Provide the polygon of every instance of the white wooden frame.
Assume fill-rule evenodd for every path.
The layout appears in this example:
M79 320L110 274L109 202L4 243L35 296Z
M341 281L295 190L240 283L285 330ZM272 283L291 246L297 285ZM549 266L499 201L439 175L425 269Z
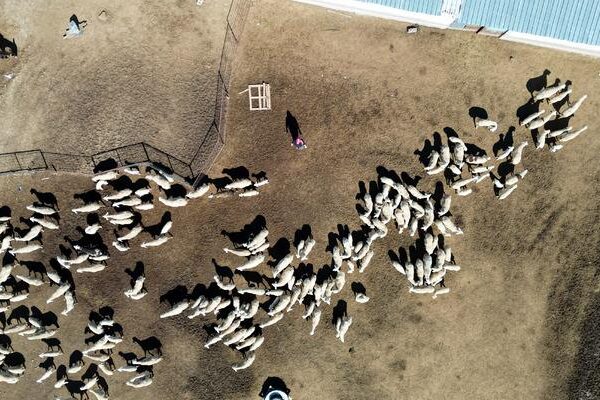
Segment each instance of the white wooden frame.
M249 108L251 111L262 110L271 110L270 85L266 83L261 83L263 84L249 85L247 89L240 93L248 92L249 104Z

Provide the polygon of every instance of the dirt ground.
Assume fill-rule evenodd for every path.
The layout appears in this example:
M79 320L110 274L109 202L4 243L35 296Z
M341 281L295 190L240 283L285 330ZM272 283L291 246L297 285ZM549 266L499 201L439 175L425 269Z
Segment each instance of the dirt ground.
M116 351L139 351L130 338L156 335L162 342L166 359L156 367L153 386L136 391L124 385L124 373L107 378L113 399L256 399L265 379L275 376L284 380L295 399L600 399L600 378L598 371L600 285L598 275L600 167L596 159L600 145L596 132L600 63L593 59L501 41L464 32L423 29L416 35L406 35L404 24L343 14L289 2L264 0L253 5L239 50L231 93L241 92L249 83L270 82L273 111L249 112L245 95L232 95L227 118L227 144L209 175L220 177L224 168L243 166L252 172L266 171L271 183L256 198L199 200L173 212L173 240L159 248L112 255L108 270L92 276L75 276L79 303L71 316L62 319L59 334L66 352L83 348L83 331L89 311L110 304L127 337ZM333 305L325 308L316 336L309 336L310 327L297 308L275 327L265 329L266 340L251 368L234 374L230 367L239 356L223 346L203 349L205 320L180 317L159 321L159 296L180 284L190 291L197 283L208 283L214 273L211 260L230 266L237 261L220 250L230 243L220 232L239 230L258 215L265 216L271 244L284 237L291 241L296 229L309 223L317 243L310 260L316 269L330 261L325 250L327 234L343 223L356 230L360 224L355 208L358 183L376 179L378 166L423 177L418 186L432 190L439 177L426 177L415 153L433 134L451 126L462 139L490 151L499 134L518 124L516 110L529 100L525 82L549 69L549 83L556 78L572 80L575 98L587 93L590 97L572 121L575 128L587 124L591 128L556 154L534 149L529 132L518 126L514 141L529 140L522 163L530 172L509 199L497 201L488 181L467 198L453 196L452 212L466 234L449 240L458 263L464 268L446 281L452 293L441 299L409 294L407 281L391 267L387 252L413 243L406 235L391 234L375 244L375 259L364 274L349 275L346 287L338 298L348 300L348 313L355 318L344 344L339 342L329 321ZM16 217L29 215L23 207L32 201L28 188L55 192L64 210L75 204L71 194L92 188L89 180L72 176L3 177L0 203L10 205ZM17 386L0 385L2 399L50 399L55 391L50 383L35 385L38 348L18 337L13 346L28 357L28 372ZM149 295L135 304L121 295L130 278L122 271L139 261L145 262ZM85 220L63 211L62 232L45 234L44 262L57 251L63 235L78 236L74 228ZM284 127L287 110L297 117L309 147L302 152L294 151ZM482 107L501 125L496 133L475 129L467 111L474 106ZM371 299L367 304L354 303L349 282L363 282ZM165 209L161 207L143 216L146 223L157 223ZM48 289L34 288L31 304L48 296ZM62 304L42 308L59 313ZM109 228L102 232L109 244Z
M90 154L123 145L144 141L189 162L196 149L191 143L200 142L213 119L216 76L225 30L225 19L231 1L208 1L200 8L191 0L181 0L173 2L151 1L89 1L29 2L2 0L0 4L0 33L9 40L14 38L18 47L19 60L9 65L0 65L0 72L16 74L11 81L0 80L0 144L3 152L33 149L80 154ZM66 40L62 38L72 13L88 24L82 37ZM99 15L105 10L105 19Z

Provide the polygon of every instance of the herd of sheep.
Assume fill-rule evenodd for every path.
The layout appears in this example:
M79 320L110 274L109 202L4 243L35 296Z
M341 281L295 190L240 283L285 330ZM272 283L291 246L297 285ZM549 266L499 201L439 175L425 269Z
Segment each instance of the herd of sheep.
M62 299L65 305L61 315L68 316L77 304L76 287L72 272L80 274L101 272L106 269L110 256L109 247L104 244L99 230L113 226L114 239L111 244L118 252L127 252L136 240L141 248L161 246L171 238L170 230L173 225L170 212L165 212L161 221L154 225L143 224L142 213L155 207L153 191L159 190L158 201L167 207L174 208L185 206L191 200L203 196L220 197L222 193L244 197L258 195L257 188L269 182L262 173L254 182L247 178L231 179L222 187L205 183L192 190L187 190L184 185L175 182L181 179L159 166L148 166L145 176L137 166L130 166L123 169L124 174L114 171L99 173L92 178L96 189L73 196L83 202L71 210L75 215L84 214L86 223L83 228L77 227L82 237L76 240L64 237L71 249L61 246L60 253L51 258L48 269L42 262L17 259L29 253L34 256L43 249L42 237L46 231L60 230L60 210L54 194L31 191L38 201L25 208L33 214L27 219L21 218L26 227L20 228L11 224L12 212L7 206L0 209L0 244L3 257L0 275L0 382L16 384L25 372L25 358L13 350L11 336L18 335L32 341L40 341L47 344L49 350L38 355L44 360L38 366L43 372L37 382L42 383L56 373L55 389L65 387L72 396L79 394L83 397L91 393L99 399L108 399L108 386L100 371L107 377L116 372L134 372L138 374L127 381L127 385L137 388L148 386L152 383L154 365L162 360L162 353L147 354L148 338L144 341L134 338L144 349L145 355L141 358L132 353L120 353L127 364L117 369L111 355L115 346L123 341L123 328L113 320L110 312L92 312L86 330L93 335L85 339L85 349L73 351L66 366L62 364L57 367L55 360L65 355L57 338L59 330L58 318L52 312L42 313L36 306L19 305L29 298L31 288L48 284L57 288L47 296L46 304ZM131 287L124 291L124 295L133 300L140 300L147 294L143 267L127 271L131 277ZM88 359L91 364L80 380L73 378L85 365L84 359ZM212 185L217 188L209 194ZM156 183L156 190L150 183Z
M492 172L496 166L487 164L491 159L486 153L476 146L466 144L455 134L448 134L448 144L439 144L438 148L434 148L426 160L424 168L428 175L434 175L443 172L449 185L461 196L470 195L473 191L469 185L478 183L491 177L496 195L499 200L505 199L516 189L518 184L527 174L527 168L516 173L515 168L521 163L524 150L529 144L526 140L515 146L510 143L506 143L501 139L495 152L496 161L501 162L497 167L495 176ZM572 88L566 89L567 84L558 84L544 88L533 95L528 104L535 110L520 121L520 125L530 130L535 136L536 148L541 149L548 145L550 152L556 152L563 147L564 143L574 139L587 129L587 125L574 131L571 125L553 130L545 128L553 122L568 121L580 107L588 96L583 96L566 108L562 107L568 102L568 97L572 92ZM483 118L475 118L475 128L484 127L494 133L498 127L498 122ZM554 106L555 110L545 115L545 110L539 110L540 106L544 101ZM463 168L466 164L470 176L463 177Z
M189 319L215 314L216 320L206 326L211 333L205 345L206 349L220 342L242 354L242 361L232 367L235 372L250 367L256 358L256 350L264 343L263 330L281 321L286 314L292 312L296 306L304 305L302 318L311 320L310 335L314 335L321 318L323 304L331 304L333 294L340 293L345 283L345 273L330 266L325 266L315 272L307 261L316 242L308 229L298 230L294 244L295 250L287 248L279 254L272 253L272 260L267 260L271 245L268 239L269 232L263 222L258 220L240 232L228 235L232 241L232 248L224 247L224 252L235 257L232 262L233 268L218 265L213 259L217 273L209 287L205 287L195 296L186 296L172 303L169 310L160 315L162 319L186 312ZM353 319L339 306L339 312L334 314L336 337L343 341ZM364 303L369 299L364 293L356 295L356 301ZM293 265L295 259L298 263L297 267ZM260 270L269 272L261 274Z
M71 352L68 362L56 366L55 359L66 356L60 343L58 318L53 314L19 304L28 299L31 287L56 286L47 297L46 304L60 300L64 302L63 317L67 316L77 305L74 274L99 273L107 268L111 253L99 234L112 226L114 239L109 243L119 252L128 252L134 244L142 248L157 247L171 240L172 216L166 211L158 225L143 224L142 213L155 207L155 192L159 203L170 208L184 207L195 198L249 197L259 195L259 188L268 183L264 174L227 180L223 185L205 183L192 190L177 182L182 179L154 164L143 174L139 167L127 166L122 172L110 171L94 175L95 189L74 196L83 203L70 210L76 215L85 214L86 225L78 230L82 237L76 240L64 237L70 248L61 246L61 253L51 258L49 270L42 263L18 259L27 254L35 254L43 249L42 234L60 229L60 210L54 195L32 191L38 202L26 207L33 215L20 219L25 228L14 227L10 208L0 208L0 252L3 257L0 275L0 382L16 384L25 372L25 358L12 347L11 335L45 343L47 350L39 354L41 375L37 382L41 384L56 374L55 389L66 388L72 396L93 394L97 399L109 399L106 377L116 372L137 374L126 381L128 386L138 388L150 385L154 376L153 367L163 359L160 342L157 338L133 339L144 351L144 355L119 352L126 365L117 367L112 357L114 349L124 341L123 329L113 318L109 307L90 313L84 349ZM347 302L339 298L349 274L365 272L375 254L374 243L388 234L390 223L399 234L406 232L415 241L408 251L390 252L391 265L408 280L409 292L436 296L450 292L444 283L448 272L460 271L446 239L464 233L451 216L451 194L445 193L442 181L432 193L417 187L418 179L387 171L358 195L360 230L352 231L345 225L338 226L338 232L330 233L327 249L332 261L315 271L308 260L316 243L308 226L298 230L292 246L272 246L265 220L259 218L239 232L227 233L232 245L223 249L232 267L220 265L213 259L216 272L209 286L201 285L191 294L161 296L161 302L169 302L169 309L160 314L160 319L184 314L190 319L198 317L210 318L206 348L221 343L240 353L243 360L232 367L235 372L250 367L265 339L263 331L279 322L296 308L304 307L300 317L311 321L310 336L315 334L325 306L334 303L332 323L337 337L342 343L354 319L347 314ZM448 185L461 197L474 193L474 186L489 178L499 200L508 197L527 174L528 169L515 170L522 162L527 140L515 145L503 137L493 150L498 167L483 149L463 141L455 132L450 132L445 144L438 139L423 160L427 175L443 174ZM587 96L567 105L571 88L557 84L534 93L528 104L536 110L522 118L519 124L532 131L537 149L547 146L553 153L586 130L587 126L574 131L568 123ZM131 300L142 300L147 294L143 264L139 263L134 270L125 270L131 276L130 285L123 294ZM353 300L361 305L370 300L362 283L352 282ZM475 118L475 126L496 132L499 123L485 118ZM566 126L553 130L546 128L557 115ZM557 109L547 114L539 108L544 101ZM85 367L86 361L90 364L80 378L73 378Z

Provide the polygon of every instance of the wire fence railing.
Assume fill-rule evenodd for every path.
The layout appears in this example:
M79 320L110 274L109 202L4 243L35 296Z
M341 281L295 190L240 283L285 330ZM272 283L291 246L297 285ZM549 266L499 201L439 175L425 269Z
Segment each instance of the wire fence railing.
M226 31L219 64L215 94L215 107L212 123L200 142L194 155L189 163L147 143L143 142L117 147L90 155L81 155L44 151L40 149L0 153L0 175L22 172L52 171L91 174L96 172L128 166L150 163L167 167L180 176L195 184L203 177L219 155L226 141L225 120L229 98L229 87L234 61L234 57L250 8L252 0L232 0L226 20Z

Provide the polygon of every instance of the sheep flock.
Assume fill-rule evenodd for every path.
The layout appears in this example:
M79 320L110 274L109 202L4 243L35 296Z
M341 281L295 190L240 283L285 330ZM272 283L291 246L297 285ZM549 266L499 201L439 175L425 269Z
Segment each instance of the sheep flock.
M491 158L486 150L462 140L457 132L448 129L446 144L438 137L418 153L428 176L443 175L445 180L436 182L434 190L422 187L420 177L381 168L376 179L356 194L359 228L352 231L347 224L341 224L323 240L329 262L316 270L311 262L317 242L309 225L300 226L293 239L271 240L266 220L260 216L236 232L224 232L223 253L213 263L216 271L212 281L197 285L192 293L175 289L161 296L156 318L201 318L207 333L204 348L223 344L239 354L239 362L231 367L235 372L251 367L266 337L264 333L293 313L307 321L307 334L314 335L322 320L326 307L331 306L334 335L343 343L354 321L347 306L366 307L371 295L360 280L378 250L376 242L395 230L400 235L406 233L415 242L407 249L389 252L389 273L407 280L407 291L436 298L451 291L446 284L461 268L456 262L450 242L463 234L463 229L452 215L452 191L459 196L470 196L488 183L499 200L507 199L529 172L525 167L528 139L514 144L513 134L517 128L512 127L494 146ZM92 177L93 189L74 195L78 202L69 212L85 216L85 228L78 228L80 239L64 238L67 244L50 260L49 268L38 262L18 259L43 250L42 236L61 229L60 214L64 212L52 194L30 191L37 201L26 208L32 215L19 221L24 227L17 227L9 207L0 208L0 249L3 258L0 272L0 383L16 384L26 372L26 359L12 344L11 336L22 336L32 343L43 343L46 350L39 352L39 385L55 376L54 389L67 390L71 396L109 398L108 379L116 373L129 374L126 385L140 389L153 384L154 366L163 360L162 346L158 338L131 339L143 352L125 352L129 341L110 306L90 311L89 320L82 336L82 347L65 353L61 346L58 316L34 306L24 306L31 291L51 287L45 303L62 302L64 307L60 318L66 318L77 307L76 280L109 269L111 246L118 252L127 252L134 246L149 248L167 245L173 238L171 212L166 211L158 224L145 224L143 214L159 203L174 211L204 197L208 201L256 196L268 182L265 173L244 177L233 177L220 186L208 179L194 188L162 166L151 164L143 174L141 166L133 166L98 173ZM572 87L558 83L532 94L519 125L530 131L536 148L555 153L586 130L587 126L575 129L568 123L588 96L569 103ZM148 301L143 263L126 270L131 279L123 294L131 301ZM474 126L494 133L501 124L486 117L474 117ZM352 299L342 299L342 289L351 278ZM112 239L107 246L99 233L112 230ZM555 109L548 113L541 108L544 104ZM118 348L120 357L117 363L112 357Z

